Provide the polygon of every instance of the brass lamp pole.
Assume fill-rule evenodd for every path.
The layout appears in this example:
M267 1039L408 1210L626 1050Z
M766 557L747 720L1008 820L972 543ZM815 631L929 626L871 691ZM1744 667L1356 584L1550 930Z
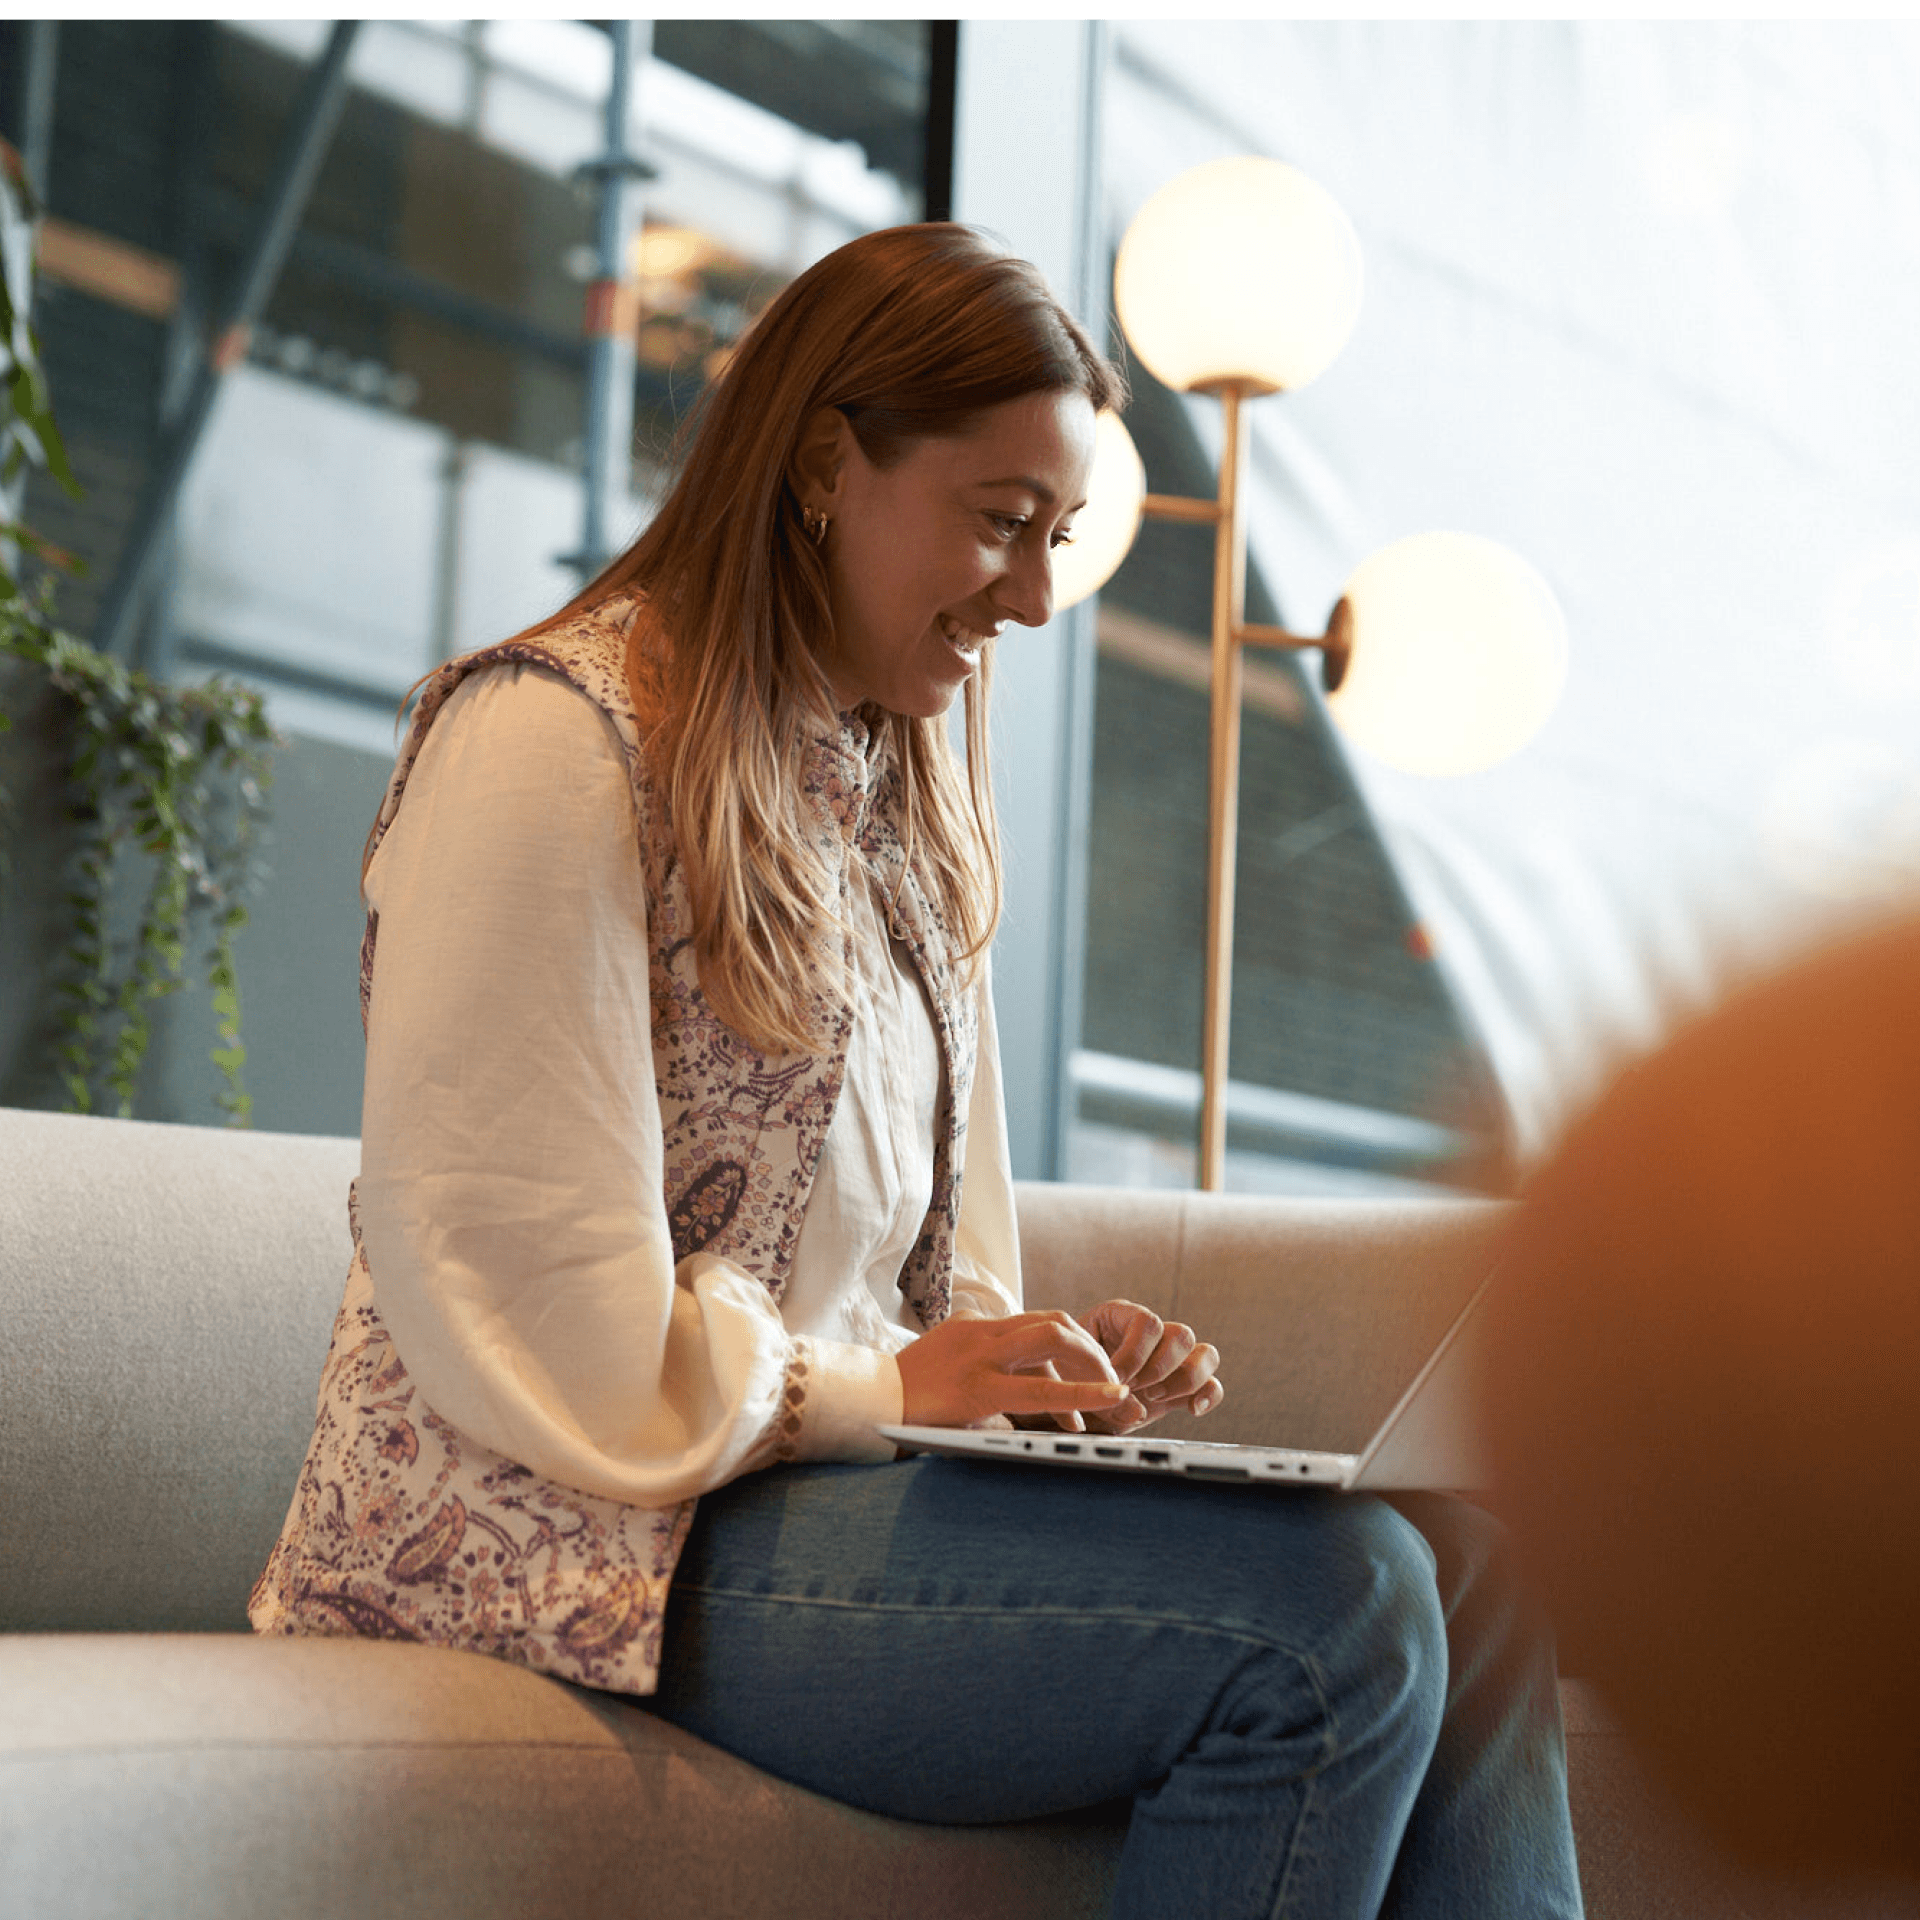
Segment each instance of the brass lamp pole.
M1331 694L1341 683L1350 651L1351 623L1344 598L1335 608L1326 635L1308 636L1245 621L1246 537L1243 502L1247 444L1241 415L1245 400L1278 389L1265 382L1242 378L1208 382L1195 390L1214 392L1222 404L1223 434L1217 497L1213 500L1148 493L1142 502L1142 515L1172 521L1212 524L1215 535L1211 635L1208 865L1199 1182L1202 1189L1220 1191L1224 1180L1240 738L1244 646L1322 650L1324 689Z

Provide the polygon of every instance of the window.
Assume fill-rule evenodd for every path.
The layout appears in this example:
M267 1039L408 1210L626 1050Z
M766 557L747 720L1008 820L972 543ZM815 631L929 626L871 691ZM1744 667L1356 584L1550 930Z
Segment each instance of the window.
M291 250L242 364L228 375L181 495L143 657L179 675L236 670L265 686L281 727L388 754L395 702L437 660L540 618L578 585L582 524L585 284L595 277L595 186L579 169L604 151L610 36L584 21L363 22L351 56L351 90ZM927 147L931 31L921 22L664 22L635 78L630 144L658 173L643 190L631 469L605 520L616 547L639 528L677 422L741 329L796 271L861 230L920 216ZM93 574L63 605L83 631L111 575L168 408L243 259L301 87L331 28L323 22L71 23L62 29L52 203L72 224L134 242L175 276L171 308L136 319L93 291L55 287L54 378L90 503L47 531L84 551ZM131 233L123 211L152 203Z

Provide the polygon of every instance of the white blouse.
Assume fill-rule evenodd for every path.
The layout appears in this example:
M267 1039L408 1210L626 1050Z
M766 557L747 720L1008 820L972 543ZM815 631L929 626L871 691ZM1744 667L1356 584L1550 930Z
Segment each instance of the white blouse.
M824 1146L784 1298L712 1253L673 1262L662 1190L662 1140L651 1049L645 890L628 775L612 724L596 705L550 671L519 664L486 668L463 681L429 731L399 811L367 873L367 900L380 916L368 1032L359 1212L370 1292L426 1404L478 1442L564 1485L650 1507L714 1488L761 1461L796 1342L804 1345L809 1382L797 1457L879 1461L893 1451L872 1429L902 1412L897 1352L920 1331L895 1282L931 1200L933 1121L942 1067L925 991L866 888L853 888L859 959L845 1081ZM1020 1275L991 998L982 978L978 1062L968 1120L953 1291L954 1311L998 1316L1020 1310Z

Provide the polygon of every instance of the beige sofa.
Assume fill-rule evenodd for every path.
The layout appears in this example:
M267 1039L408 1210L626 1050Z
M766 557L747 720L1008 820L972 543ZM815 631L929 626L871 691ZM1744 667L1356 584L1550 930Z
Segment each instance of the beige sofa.
M779 1783L622 1703L479 1657L403 1643L258 1640L245 1633L244 1599L279 1525L306 1440L314 1389L348 1255L344 1198L358 1143L0 1110L0 1916L397 1920L434 1916L892 1916L1054 1920L1103 1912L1119 1838L1117 1813L993 1830L918 1827L862 1815ZM1073 1307L1114 1293L1142 1298L1201 1326L1231 1359L1232 1397L1207 1430L1224 1438L1278 1435L1343 1448L1363 1437L1483 1269L1499 1210L1472 1204L1277 1201L1030 1185L1019 1196L1030 1300ZM1827 1911L1739 1889L1668 1830L1593 1700L1575 1685L1566 1691L1581 1867L1594 1920L1696 1920Z

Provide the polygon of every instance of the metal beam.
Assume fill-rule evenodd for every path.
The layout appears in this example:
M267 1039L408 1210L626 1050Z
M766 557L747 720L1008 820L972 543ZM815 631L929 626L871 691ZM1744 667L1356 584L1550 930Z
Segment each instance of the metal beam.
M583 525L578 565L583 579L590 579L613 556L608 527L613 504L626 490L631 474L638 305L632 242L641 222L639 186L654 170L630 151L629 132L635 75L650 55L652 22L616 20L609 25L612 55L606 109L606 152L579 171L598 180L599 198L597 226L598 276L588 292L586 327L588 340L583 463Z
M1038 1173L1045 1179L1067 1178L1069 1141L1082 1104L1072 1067L1084 1026L1097 656L1097 599L1070 610L1063 630L1052 849L1052 963L1047 1021L1053 1050L1042 1069ZM1098 19L1087 22L1081 64L1073 239L1060 263L1063 290L1097 344L1102 344L1111 275L1101 172L1102 128L1111 28Z
M926 94L922 205L925 221L945 222L952 218L959 24L957 20L935 20L928 23L928 63Z
M332 700L393 715L399 711L413 674L411 661L394 683L376 682L353 673L334 670L315 662L296 662L187 631L177 638L177 656L184 665L209 667L238 677L249 684L283 687L319 694Z
M181 412L166 435L137 510L98 624L95 643L108 655L128 655L164 531L216 401L224 375L245 356L250 328L268 302L347 100L347 63L360 22L337 21L323 54L307 78L261 206L258 229L241 269L238 285ZM141 657L134 663L154 669L163 663Z
M55 19L24 22L25 51L20 100L21 155L35 200L42 211L47 209L55 112L59 24Z
M299 232L293 239L287 260L301 268L404 309L420 313L510 349L580 373L586 364L586 346L576 334L559 330L449 286L361 244L314 232ZM207 187L197 197L211 235L225 242L245 237L253 209L228 189Z

